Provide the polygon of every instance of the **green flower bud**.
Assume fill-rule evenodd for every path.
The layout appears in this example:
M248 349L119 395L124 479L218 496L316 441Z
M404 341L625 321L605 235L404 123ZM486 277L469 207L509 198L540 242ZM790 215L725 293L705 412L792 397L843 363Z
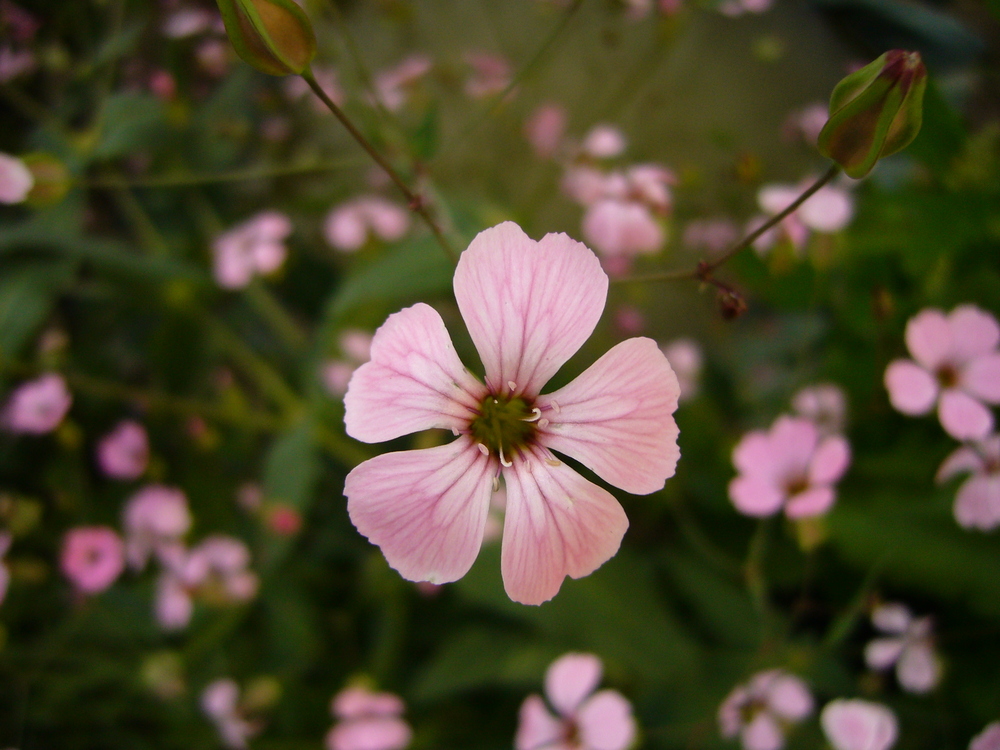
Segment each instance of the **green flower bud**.
M300 74L308 69L316 50L316 39L308 18L302 9L292 0L217 0L229 39L242 59L260 71L272 75Z
M859 178L868 174L879 159L898 152L911 143L919 131L922 119L922 103L927 77L926 69L918 52L890 50L860 70L846 77L835 88L830 99L830 118L818 136L818 147L821 153L839 164L850 177Z

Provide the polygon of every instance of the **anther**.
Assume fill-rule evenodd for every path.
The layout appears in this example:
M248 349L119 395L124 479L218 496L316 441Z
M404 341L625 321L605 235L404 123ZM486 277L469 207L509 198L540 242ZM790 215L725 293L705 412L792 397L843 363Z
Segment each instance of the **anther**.
M498 492L500 487L499 484L499 477L494 475L492 482L492 490L494 493Z
M487 447L482 443L477 443L477 446L479 450L484 456L488 456L489 455L489 451Z
M548 426L549 422L549 420L545 418L542 418L538 420L537 425L540 429L543 429Z
M553 457L547 457L544 459L546 464L552 467L557 467L561 465L561 461Z
M553 400L551 401L550 402L551 406L555 412L556 414L560 413L560 408L557 402Z

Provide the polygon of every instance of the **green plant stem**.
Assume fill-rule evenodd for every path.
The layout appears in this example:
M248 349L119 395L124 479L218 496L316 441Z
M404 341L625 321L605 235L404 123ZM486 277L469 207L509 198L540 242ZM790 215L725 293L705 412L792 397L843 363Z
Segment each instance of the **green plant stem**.
M308 70L300 74L314 92L324 103L358 143L386 173L407 199L409 206L426 224L452 263L457 263L457 255L428 209L421 196L413 192L397 172L354 125L342 110L329 97L315 79L311 72Z
M288 349L294 352L300 352L308 342L308 335L271 292L269 288L255 278L244 290L245 297L260 317L266 321L274 332L280 337Z

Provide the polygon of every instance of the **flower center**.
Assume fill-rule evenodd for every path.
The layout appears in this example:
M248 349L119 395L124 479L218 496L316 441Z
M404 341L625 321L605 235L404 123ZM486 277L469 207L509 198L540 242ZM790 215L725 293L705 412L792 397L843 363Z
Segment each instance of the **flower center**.
M470 426L470 433L473 439L489 452L498 456L506 466L510 457L517 454L534 441L536 430L535 422L541 412L524 398L490 394L483 399L478 410L478 416L473 419Z
M958 373L955 367L949 364L944 364L936 372L937 379L939 384L942 389L954 388L958 383Z
M789 496L792 497L808 489L809 485L808 477L804 476L797 476L791 478L786 484L786 491Z

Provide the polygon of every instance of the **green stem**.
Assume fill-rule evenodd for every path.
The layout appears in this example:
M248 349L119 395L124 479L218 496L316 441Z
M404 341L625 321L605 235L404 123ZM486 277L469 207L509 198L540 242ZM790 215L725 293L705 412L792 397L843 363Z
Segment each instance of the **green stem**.
M256 279L244 290L245 297L260 317L264 319L275 333L279 336L290 351L299 352L304 348L308 340L308 335L264 284Z

